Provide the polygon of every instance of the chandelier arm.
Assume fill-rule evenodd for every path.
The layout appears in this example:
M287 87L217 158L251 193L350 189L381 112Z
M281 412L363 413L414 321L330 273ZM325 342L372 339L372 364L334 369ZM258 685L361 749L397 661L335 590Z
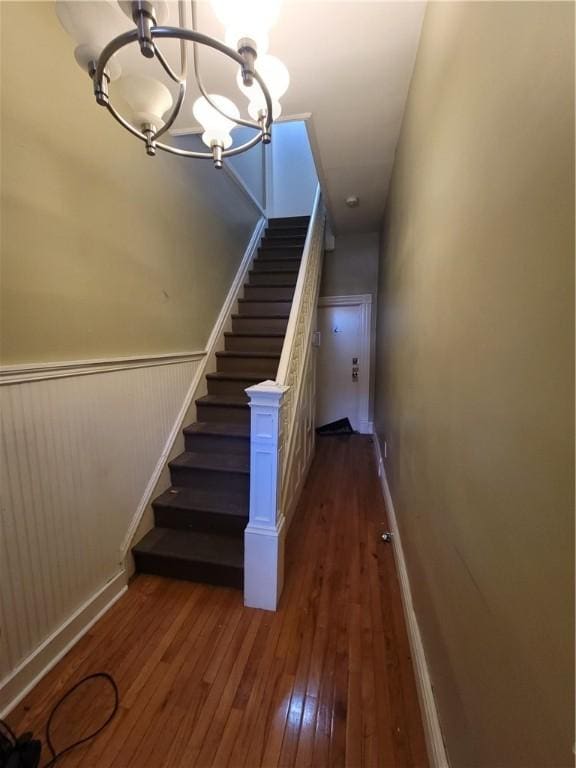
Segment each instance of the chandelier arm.
M140 131L136 128L119 113L112 104L110 100L106 105L108 112L113 116L116 121L135 136L144 142L146 142L147 138L145 134Z
M134 29L121 34L109 42L100 54L93 76L95 93L99 103L105 106L117 122L146 144L150 138L138 130L118 113L107 96L107 90L105 82L105 69L110 58L119 50L127 45L138 41L138 30ZM151 32L153 38L168 39L178 39L208 46L228 56L242 67L244 61L240 54L219 41L194 30L166 27L152 27ZM238 124L257 129L259 133L250 140L241 145L222 151L222 157L230 157L241 153L258 144L269 130L272 123L272 103L269 91L259 73L255 70L254 77L261 88L265 98L267 109L266 117L260 125L246 121L232 120ZM213 160L213 154L183 150L157 141L156 147L173 154L192 158ZM169 118L168 129L176 118L177 110L173 111ZM178 101L180 106L182 102L179 93ZM156 135L161 135L159 131Z
M228 120L235 122L236 124L257 130L261 130L257 123L239 118L232 117L220 108L210 97L205 88L200 72L199 55L197 43L193 41L193 66L196 83L202 95L211 107ZM191 0L192 22L192 29L196 32L196 4L195 0Z
M213 154L210 152L197 152L189 150L185 150L160 142L156 142L157 148L175 155L199 159L204 159L213 160ZM121 125L139 139L146 143L147 137L145 134L139 131L120 115L109 101L107 108L110 113L117 121ZM233 156L241 153L260 143L261 139L259 134L238 147L228 149L223 151L222 156L227 157Z
M160 49L157 44L153 42L154 52L156 57L164 70L169 77L176 83L181 84L185 78L177 75L173 70L162 53Z
M208 46L228 56L241 66L243 65L243 59L240 54L219 41L204 34L193 30L170 27L151 27L151 34L153 38L168 39L181 39ZM134 29L119 35L107 44L100 55L94 75L94 80L97 90L101 91L105 90L103 82L105 76L104 71L109 59L119 50L129 44L138 41L138 30ZM254 77L261 87L266 101L267 111L265 127L270 128L272 121L272 102L267 87L256 70ZM239 124L261 130L261 126L255 123L227 118Z
M179 113L186 94L186 81L184 80L179 83L179 91L178 96L167 120L165 121L163 126L152 136L152 140L154 141L168 131L174 123Z
M180 149L171 145L168 145L161 142L157 142L156 145L157 148L179 156L213 160L213 153L202 153ZM241 153L251 148L261 142L261 135L257 135L243 144L236 147L225 150L221 153L223 158L233 156Z
M188 57L187 52L186 41L181 39L180 41L180 80L187 80L187 75ZM185 0L178 0L179 26L184 29L186 25L185 8Z

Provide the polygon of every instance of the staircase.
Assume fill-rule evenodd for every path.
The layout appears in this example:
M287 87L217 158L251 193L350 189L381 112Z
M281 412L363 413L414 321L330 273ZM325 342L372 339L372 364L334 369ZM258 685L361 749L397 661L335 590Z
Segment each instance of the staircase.
M239 588L243 586L244 557L243 534L249 515L250 453L250 411L244 389L267 379L275 379L285 335L309 221L309 217L270 219L244 290L244 297L238 300L238 313L232 315L232 332L225 333L225 350L217 353L217 371L206 375L208 394L196 401L198 421L184 428L185 451L169 463L172 486L153 502L155 526L132 549L137 571L177 578Z

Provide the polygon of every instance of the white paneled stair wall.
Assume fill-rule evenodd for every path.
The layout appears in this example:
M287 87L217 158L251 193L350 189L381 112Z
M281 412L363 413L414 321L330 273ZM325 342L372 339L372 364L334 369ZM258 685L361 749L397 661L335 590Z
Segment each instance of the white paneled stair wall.
M30 375L38 378L7 382L0 389L0 406L2 411L0 549L0 713L23 688L23 676L34 680L31 670L44 668L40 657L35 665L33 654L58 655L55 649L42 647L78 610L90 610L89 604L110 581L116 586L106 597L109 601L124 588L124 562L121 544L171 432L196 371L206 353L202 352L165 360L151 359L132 366L129 361L108 361L99 366L67 366L64 376L60 368ZM73 638L64 633L51 639L63 648ZM102 607L96 598L95 613Z
M264 382L245 390L250 398L251 420L250 514L245 536L244 577L244 599L246 605L275 611L282 593L284 565L284 545L287 528L302 489L314 451L315 439L314 422L316 375L316 356L313 342L324 248L325 212L318 186L305 244L276 380Z

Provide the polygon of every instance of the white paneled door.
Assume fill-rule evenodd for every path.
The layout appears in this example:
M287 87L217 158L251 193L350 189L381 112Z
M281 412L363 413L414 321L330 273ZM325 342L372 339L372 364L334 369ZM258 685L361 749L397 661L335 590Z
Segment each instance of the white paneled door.
M362 351L363 345L362 306L359 304L350 306L320 306L318 312L318 325L320 333L320 342L318 366L317 410L316 425L321 426L347 417L355 430L360 430L360 416L363 378L367 373L363 368Z

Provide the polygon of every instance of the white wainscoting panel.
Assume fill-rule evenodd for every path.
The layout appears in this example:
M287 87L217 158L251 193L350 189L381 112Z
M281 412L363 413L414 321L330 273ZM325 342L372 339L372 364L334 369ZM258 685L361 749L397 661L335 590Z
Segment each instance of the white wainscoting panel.
M2 699L2 691L10 689L15 696L13 679L48 639L123 570L122 543L181 408L187 392L206 353L199 352L161 364L152 359L135 367L125 362L103 371L68 370L65 377L5 383L0 389L2 425L0 481L0 711L9 704ZM29 684L24 674L22 685Z

